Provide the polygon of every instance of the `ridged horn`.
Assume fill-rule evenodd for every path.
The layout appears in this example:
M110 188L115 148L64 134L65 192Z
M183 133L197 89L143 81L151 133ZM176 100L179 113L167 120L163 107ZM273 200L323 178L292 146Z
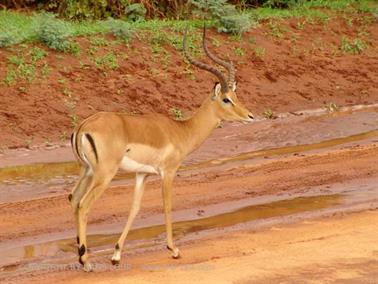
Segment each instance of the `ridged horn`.
M221 85L221 89L222 93L227 93L228 91L228 85L226 79L222 73L222 72L215 68L209 65L194 59L190 56L187 50L187 29L186 29L184 34L183 45L183 51L185 56L190 63L199 68L207 71L211 73L217 77L218 78Z
M228 83L229 88L230 86L231 88L235 81L235 69L233 64L230 60L230 62L224 61L226 60L221 59L213 54L208 50L206 38L206 24L204 24L203 31L203 48L207 56L216 63L224 67L225 67L229 74Z

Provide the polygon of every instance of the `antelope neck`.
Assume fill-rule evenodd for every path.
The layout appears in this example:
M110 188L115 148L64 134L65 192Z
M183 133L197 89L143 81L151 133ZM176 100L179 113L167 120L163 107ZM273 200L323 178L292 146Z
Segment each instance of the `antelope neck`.
M214 104L217 103L209 97L204 101L199 109L195 113L191 118L185 121L181 124L187 138L188 146L188 151L189 153L198 147L211 133L217 126L220 123L221 119L217 114Z

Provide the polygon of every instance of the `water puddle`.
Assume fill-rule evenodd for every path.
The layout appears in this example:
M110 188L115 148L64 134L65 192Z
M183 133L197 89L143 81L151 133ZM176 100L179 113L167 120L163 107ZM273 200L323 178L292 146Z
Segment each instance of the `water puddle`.
M254 205L241 208L234 211L204 218L192 220L182 221L174 223L174 233L175 239L179 239L186 235L212 229L222 228L257 220L262 220L275 217L280 217L310 211L315 211L336 206L341 205L345 202L345 195L341 194L328 195L304 197L299 197L289 200L282 200L266 204ZM2 269L9 271L17 268L17 263L28 262L34 258L52 256L61 256L69 253L70 256L76 256L77 250L76 239L66 239L37 244L33 244L0 251L1 256L0 263L3 267ZM156 225L152 226L131 230L127 238L128 241L139 241L151 239L155 239L165 232L165 225ZM115 234L97 234L88 236L88 244L92 251L101 246L109 246L113 247L121 233Z
M208 167L212 165L219 165L235 161L243 161L259 157L270 157L290 154L322 149L336 146L344 144L358 141L378 136L378 130L373 130L371 131L346 137L333 139L324 141L317 143L291 146L261 150L244 153L231 157L223 158L205 162L191 166L189 166L185 169L194 169L199 168Z
M259 150L240 154L235 156L224 158L211 160L195 164L182 166L180 169L182 171L187 170L191 170L214 166L236 161L243 161L258 157L269 157L321 149L358 141L374 137L378 137L378 129L366 132L341 138L332 139L317 143L291 146L267 149ZM18 183L37 182L45 182L52 179L73 177L77 176L79 169L77 162L65 162L61 163L43 163L0 168L0 183L13 185ZM133 173L129 173L119 172L113 180L123 180L135 177Z

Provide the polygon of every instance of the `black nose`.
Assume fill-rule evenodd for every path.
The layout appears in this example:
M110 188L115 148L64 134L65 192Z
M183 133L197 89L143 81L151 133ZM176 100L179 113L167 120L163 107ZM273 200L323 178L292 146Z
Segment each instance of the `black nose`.
M254 116L252 114L248 114L248 116L250 119L254 119Z

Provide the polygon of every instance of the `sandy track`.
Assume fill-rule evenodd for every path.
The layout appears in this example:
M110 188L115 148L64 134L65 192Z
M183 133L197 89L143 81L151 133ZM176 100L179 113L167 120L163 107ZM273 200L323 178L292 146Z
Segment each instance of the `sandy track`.
M124 251L121 267L112 267L109 261L114 244L126 221L133 190L133 180L117 180L105 193L90 212L89 225L89 245L91 261L95 266L94 274L84 274L80 267L66 268L78 265L74 238L76 234L70 205L67 199L73 177L62 178L58 184L26 179L19 183L3 185L3 189L22 190L31 185L28 195L10 191L15 198L8 200L4 197L0 206L0 282L43 283L60 281L74 283L98 282L103 283L168 283L172 282L197 283L295 283L372 282L377 275L377 211L368 211L378 207L377 185L378 181L378 143L376 129L376 108L356 113L341 113L336 117L328 116L293 118L257 123L253 128L229 126L217 130L214 136L189 159L175 179L173 202L177 244L182 250L183 258L177 261L171 260L165 246L163 227L155 226L163 223L162 204L159 179L150 177L142 203L142 209L135 222ZM258 207L252 213L254 219L243 219L239 222L207 226L199 221L244 207L261 204L266 207ZM288 203L270 215L268 206L276 201L316 195L325 196L325 202L318 198ZM59 191L53 195L45 188L51 185ZM274 154L265 152L266 148L278 148ZM323 142L342 137L339 143ZM294 150L279 152L289 145ZM187 230L184 223L187 219L191 227ZM41 191L33 194L33 188ZM310 145L301 148L295 145ZM247 155L257 151L258 155ZM319 127L327 128L318 132ZM255 136L259 139L252 143Z
M170 259L166 251L148 252L138 256L127 257L123 261L128 263L127 268L117 270L97 272L89 274L72 271L40 274L27 279L20 279L21 282L46 283L53 281L57 283L175 283L235 283L243 284L248 283L376 283L378 275L378 244L377 240L378 232L378 211L366 211L364 212L300 222L289 225L278 225L267 230L257 231L248 231L219 235L181 246L183 258L176 260Z
M325 185L335 183L346 183L351 180L356 179L378 177L376 158L378 154L378 145L356 147L301 157L297 156L288 157L273 161L267 161L261 165L234 165L230 168L221 169L217 167L181 175L175 180L174 201L174 210L193 208L200 208L206 205L270 194L279 194L285 192L297 193L309 191L314 186L324 185L324 190L328 190ZM71 209L66 196L60 196L6 204L0 206L0 237L2 241L46 233L74 230L72 216L68 213ZM90 224L107 223L116 223L126 219L127 209L132 199L132 186L125 187L115 187L107 190L101 201L96 204L90 214ZM160 191L160 181L156 180L148 183L144 197L141 212L136 221L136 225L142 223L144 218L162 212L162 203Z

